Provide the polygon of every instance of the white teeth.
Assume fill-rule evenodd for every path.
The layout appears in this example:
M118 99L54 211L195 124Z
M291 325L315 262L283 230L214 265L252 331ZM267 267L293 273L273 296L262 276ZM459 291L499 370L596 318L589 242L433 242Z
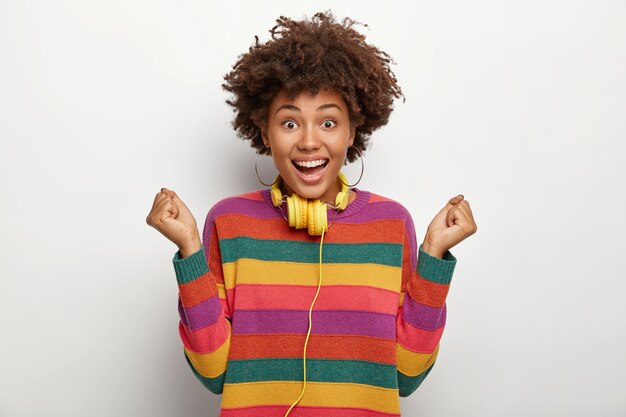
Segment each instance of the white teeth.
M295 164L301 167L311 168L316 167L322 165L327 161L323 160L316 160L314 161L294 161Z

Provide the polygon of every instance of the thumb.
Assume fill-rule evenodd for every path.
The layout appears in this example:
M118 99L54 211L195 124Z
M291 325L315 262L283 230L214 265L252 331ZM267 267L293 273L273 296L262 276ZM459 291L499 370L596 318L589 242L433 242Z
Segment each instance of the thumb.
M172 200L177 209L176 218L184 222L191 223L196 223L195 219L191 211L186 205L178 196L173 190L169 190L165 188L161 190L168 195Z
M464 199L464 195L460 194L454 197L449 200L448 205L453 206L457 204Z
M429 225L429 229L433 227L451 227L449 216L448 215L454 206L460 202L464 198L462 194L459 194L449 200L447 204L437 213Z
M438 214L439 215L447 215L448 212L457 204L461 201L463 200L464 196L460 194L450 199L446 205L442 208Z
M184 202L180 199L176 193L172 191L173 196L172 197L173 200L179 208L181 208L187 211L191 211L189 209Z
M162 188L161 191L165 193L169 197L173 200L177 207L189 210L188 208L172 189L170 190L166 188Z

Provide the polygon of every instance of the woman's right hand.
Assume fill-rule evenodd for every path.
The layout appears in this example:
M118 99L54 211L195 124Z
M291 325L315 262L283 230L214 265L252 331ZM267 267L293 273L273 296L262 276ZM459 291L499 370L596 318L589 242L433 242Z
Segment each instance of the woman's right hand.
M201 244L196 221L193 215L186 205L180 200L174 191L163 188L155 197L152 208L146 219L147 224L153 227L175 244L177 245L183 258L192 254L200 249Z

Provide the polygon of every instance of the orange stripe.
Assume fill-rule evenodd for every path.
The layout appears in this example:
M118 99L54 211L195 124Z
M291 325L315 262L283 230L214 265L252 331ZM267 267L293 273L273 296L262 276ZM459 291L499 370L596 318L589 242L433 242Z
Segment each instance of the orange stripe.
M413 300L426 305L434 307L443 307L450 287L448 284L440 284L421 278L416 272L407 285L407 290Z
M366 286L352 286L348 285L326 286L321 285L320 292L314 306L314 310L343 310L366 311L396 315L399 303L399 293ZM237 309L286 309L309 310L317 290L316 286L266 285L241 284L236 287Z
M224 280L222 274L222 261L221 254L218 242L217 228L214 227L211 234L209 242L209 254L204 255L207 256L207 264L210 270L213 274L214 279L217 283L224 284Z
M304 233L295 234L284 219L259 219L239 214L228 214L220 217L216 220L219 224L220 232L220 240L242 236L259 239L265 239L269 236L276 240L296 241L307 241L318 242L320 237L311 237ZM325 235L324 241L328 243L370 243L374 241L384 243L396 243L401 240L405 230L403 220L377 220L363 224L335 223L329 228L329 233Z
M188 283L179 284L179 290L182 302L185 307L190 307L208 299L217 294L217 289L215 284L213 284L212 279L208 276L212 273L208 273Z
M322 335L310 334L307 350L307 358L347 359L364 360L388 364L394 364L396 353L396 344L394 340L376 338L372 337L351 335ZM270 335L232 335L230 350L230 359L275 358L302 357L306 335L282 334L274 334Z

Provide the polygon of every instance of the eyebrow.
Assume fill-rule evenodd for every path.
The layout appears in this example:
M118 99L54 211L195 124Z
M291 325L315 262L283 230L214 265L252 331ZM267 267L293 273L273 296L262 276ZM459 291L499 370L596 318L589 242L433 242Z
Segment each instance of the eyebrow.
M285 109L291 110L295 111L300 112L300 110L297 106L289 104L285 104L283 105L282 105L276 110L274 114L277 114L280 110ZM342 110L338 105L332 103L328 103L322 105L317 108L317 112L318 111L324 110L330 108L335 108L339 110L339 111L343 111Z

